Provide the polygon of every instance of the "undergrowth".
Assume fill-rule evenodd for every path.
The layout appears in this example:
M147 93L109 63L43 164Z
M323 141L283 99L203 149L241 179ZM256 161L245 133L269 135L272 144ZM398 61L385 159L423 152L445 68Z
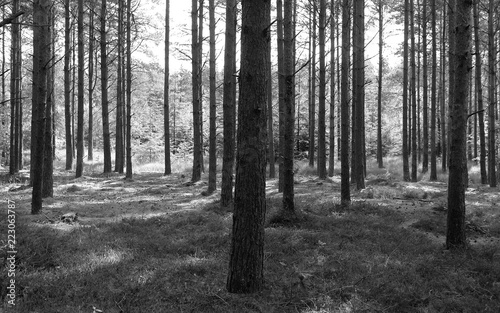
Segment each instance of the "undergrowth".
M359 202L347 207L332 202L321 207L302 207L302 219L293 226L273 223L269 215L266 229L265 264L265 289L260 293L249 295L233 295L225 290L232 218L230 210L218 208L217 202L193 211L180 212L147 219L135 218L123 219L117 222L75 227L70 231L53 230L43 225L18 226L19 246L17 293L17 312L92 312L94 307L105 312L498 312L500 308L500 263L498 259L498 246L461 252L447 252L423 235L400 227L403 216L384 207ZM268 215L276 211L276 200L268 200Z

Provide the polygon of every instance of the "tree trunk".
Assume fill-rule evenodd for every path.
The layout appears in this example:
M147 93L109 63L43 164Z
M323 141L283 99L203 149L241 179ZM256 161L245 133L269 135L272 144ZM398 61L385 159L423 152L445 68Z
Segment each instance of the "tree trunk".
M225 42L224 67L223 111L223 162L222 173L221 196L221 206L226 207L233 201L233 174L235 146L234 121L234 113L236 105L235 92L236 86L234 82L236 50L235 48L236 38L236 0L227 0L226 5L226 19Z
M428 65L427 42L427 2L424 0L422 5L423 5L422 37L423 71L423 109L422 124L423 132L422 145L423 149L422 166L422 173L427 173L429 164L429 136L428 113Z
M454 25L454 34L451 43L456 56L450 64L450 71L453 67L454 78L453 97L450 103L450 154L449 165L447 230L446 245L447 249L458 248L462 248L466 246L465 220L465 193L467 186L467 161L466 157L467 137L467 119L468 117L467 106L469 94L469 82L471 71L470 65L471 57L471 34L472 32L470 23L472 2L467 0L457 0L455 5L453 0L450 4L452 10L456 9L454 16L449 17L456 20L449 25Z
M124 2L119 0L118 7L118 17L117 62L117 88L116 121L115 163L115 171L122 174L124 171L124 122L124 106L123 95L124 91L123 62L123 54L124 49L123 44L123 36L124 30L123 26L124 14Z
M101 60L101 92L102 112L103 136L104 169L103 170L104 173L109 173L112 171L111 154L110 134L109 119L109 111L108 88L108 69L107 46L107 32L106 28L107 6L107 0L102 0L101 6L100 27L100 38Z
M64 4L65 10L65 41L64 45L65 49L64 60L64 101L65 123L65 145L66 157L65 170L72 170L73 158L72 136L71 109L71 55L74 51L70 44L71 35L70 8L70 0L65 0Z
M235 192L235 199L229 269L227 281L227 291L234 293L247 293L256 292L262 289L264 281L263 269L264 265L264 224L266 208L265 193L265 177L266 171L265 152L267 136L266 117L266 105L267 101L266 84L266 61L269 42L270 8L270 2L261 0L242 0L242 36L241 40L240 99L238 118L237 162Z
M335 93L336 77L335 79L336 68L335 63L336 63L334 38L335 38L336 21L335 6L334 1L331 1L330 8L330 13L331 17L330 22L330 65L331 69L330 74L330 98L329 131L329 161L328 174L331 178L334 174L335 156L335 104L336 98Z
M49 16L50 1L46 0L35 0L33 4L33 67L32 100L32 131L31 135L32 139L32 165L33 175L32 179L33 183L31 214L39 214L42 209L42 196L44 149L45 123L45 109L47 98L47 83L48 65L50 58L50 39Z
M353 171L352 175L358 190L365 188L364 175L364 126L364 110L365 90L364 92L365 80L364 41L364 1L359 0L354 1L353 16L353 104L353 147L352 151L353 157Z
M195 182L200 180L202 167L201 160L201 128L200 121L201 123L200 114L201 110L200 93L200 86L199 82L200 78L200 58L198 54L200 50L198 46L201 44L198 37L198 0L192 0L192 13L191 11L192 23L192 94L193 116L193 165L191 182Z
M215 5L214 0L209 0L210 46L210 54L209 58L210 68L210 125L209 152L209 168L208 191L209 194L216 190L216 168L217 164L216 149L216 73L215 28Z
M314 168L315 156L315 132L316 118L315 120L316 110L315 106L316 102L316 31L317 25L316 14L317 10L316 1L312 1L312 6L310 9L310 13L312 17L311 30L312 35L310 39L311 43L311 58L310 67L309 108L309 166Z
M342 54L341 77L341 200L344 205L350 203L350 168L349 163L350 141L350 111L349 106L350 102L349 91L349 79L350 57L350 29L351 25L350 20L350 0L342 0Z
M496 59L495 34L496 30L494 28L494 0L489 0L488 21L488 70L489 74L488 79L489 93L488 91L489 105L489 116L488 139L488 165L489 183L490 187L496 187L497 184L496 179L496 165L495 126L496 121L495 120L496 107L495 94L496 74L495 67Z
M378 21L379 25L379 56L378 79L378 87L377 110L377 162L379 169L384 167L383 163L382 126L382 97L383 75L383 61L384 63L383 53L384 37L383 39L384 31L384 7L383 0L378 0L378 9L379 17Z
M411 152L412 156L411 169L411 181L416 183L417 179L417 171L418 163L417 159L418 155L417 144L417 109L416 92L417 94L416 85L416 64L415 62L416 58L415 54L416 54L415 36L414 15L415 8L414 4L414 0L410 0L410 35L411 43L410 56L411 78L410 84L411 98L411 114L412 118L411 131Z
M318 115L318 147L317 168L319 179L326 179L326 125L325 121L326 109L326 76L325 53L325 45L326 37L325 33L326 25L326 0L320 0L319 25L319 92Z
M169 65L170 43L170 0L166 0L165 30L165 63L164 86L164 145L165 149L164 154L165 170L164 175L170 175L172 171L171 168L171 160L170 153L171 155L170 142L170 111L169 104L170 106L169 97L170 93L169 80Z
M126 53L126 94L126 179L132 179L132 160L131 137L131 100L132 94L131 85L132 81L131 62L131 33L132 29L131 20L132 13L131 8L131 0L127 0L127 15L126 46L127 46Z
M93 160L93 103L94 81L93 83L94 75L94 46L95 42L94 33L94 9L95 5L93 0L89 2L88 10L89 20L89 37L88 42L89 46L88 53L88 105L89 110L88 113L89 118L88 123L88 135L87 158L89 161Z
M279 105L279 146L278 150L279 160L278 162L279 166L278 192L283 192L284 176L284 169L283 158L284 149L285 141L284 143L285 112L284 96L285 90L284 63L284 55L283 20L283 15L282 11L283 7L283 3L282 0L276 0L277 12L277 42L278 76L278 83Z
M409 158L408 147L408 44L409 22L409 0L405 0L404 11L404 27L403 68L403 114L402 145L403 167L403 177L404 181L410 181L409 163L408 156Z
M77 129L77 151L76 178L81 177L83 172L84 136L84 76L85 72L84 55L85 54L84 47L84 13L83 0L78 0L78 31L77 29L78 37L78 93L77 98L78 102L77 107L78 112Z
M11 87L10 91L11 99L11 126L10 155L9 174L13 175L19 172L20 166L22 162L22 142L20 139L22 135L21 115L22 99L21 90L22 86L21 81L21 72L22 68L21 53L21 26L19 22L13 21L11 29ZM12 3L12 11L15 16L20 10L20 0L14 0Z
M294 148L294 122L295 114L294 110L295 106L294 81L294 65L293 42L294 38L293 29L293 5L292 1L285 1L284 6L284 19L283 23L284 29L284 53L283 57L284 67L284 80L285 84L284 93L284 140L283 163L283 212L288 216L295 213L294 200Z
M430 151L431 155L430 160L431 167L430 172L430 180L433 181L437 180L436 139L436 119L437 97L437 82L436 84L438 78L437 73L437 43L436 20L437 20L436 13L436 0L431 0L431 20L432 42L432 48L431 91L431 122L430 145Z

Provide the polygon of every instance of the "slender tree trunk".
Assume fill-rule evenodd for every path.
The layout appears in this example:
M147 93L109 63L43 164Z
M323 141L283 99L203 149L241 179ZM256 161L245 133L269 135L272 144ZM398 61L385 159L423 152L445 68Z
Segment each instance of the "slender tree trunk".
M422 31L422 37L423 77L423 114L422 119L423 137L423 141L422 145L423 149L422 168L422 173L427 173L429 164L429 136L428 113L428 64L427 41L427 9L428 5L426 0L424 0L422 6L423 4Z
M284 6L284 53L283 57L284 67L284 80L285 84L284 93L284 118L285 122L284 129L283 173L283 210L287 215L291 215L295 213L294 200L294 162L293 158L294 154L294 122L295 114L294 110L295 106L294 81L294 65L293 42L294 38L293 29L293 5L292 1L285 1Z
M132 28L131 21L132 12L131 9L131 0L127 0L127 17L126 46L127 46L126 53L126 78L127 82L126 93L126 179L132 179L132 160L131 137L131 101L132 93L131 86L132 82L131 61L131 26Z
M328 174L331 178L334 174L335 156L335 108L336 94L335 90L336 80L335 75L336 71L335 44L335 40L334 42L336 25L335 2L331 0L330 5L330 68L331 66L330 75L330 97L329 130L329 161Z
M409 0L405 0L404 11L404 35L403 68L403 120L402 141L403 169L403 178L406 182L410 180L409 163L408 156L409 158L408 147L408 44L409 22Z
M351 25L350 2L349 0L342 0L342 54L341 77L341 200L343 204L347 204L351 202L350 195L350 167L349 163L350 141L350 112L349 105L350 101L349 92L349 80L350 58L350 29Z
M465 193L467 186L467 161L466 157L467 137L467 119L468 117L467 106L469 94L469 80L471 72L471 37L472 32L470 22L471 16L472 2L468 0L456 0L456 6L452 0L450 4L452 10L456 9L456 14L449 17L456 20L449 25L454 25L454 35L450 43L456 56L450 64L450 71L453 67L454 78L453 97L450 103L450 156L449 165L447 230L446 245L447 249L458 248L462 248L466 246L465 220Z
M11 129L10 152L10 157L9 172L11 176L18 173L22 165L22 108L21 79L22 62L21 58L22 54L21 49L21 25L18 21L13 21L11 29L11 86L10 93L11 97L10 101L11 105ZM12 9L13 15L20 11L20 0L14 0L12 3ZM33 167L31 167L30 173L30 177L33 178L32 171Z
M198 52L197 54L199 59L198 66L199 66L198 73L198 84L199 94L198 98L199 102L199 125L200 131L199 135L200 147L199 154L200 152L199 162L201 166L201 172L205 173L204 154L203 115L203 44L204 38L203 34L204 8L204 0L199 0L198 19L199 20L198 25Z
M209 13L210 35L210 54L209 58L210 68L210 126L209 153L209 170L208 189L208 193L212 193L216 188L216 168L217 164L216 151L216 72L215 29L215 5L214 0L209 0Z
M415 36L414 15L415 8L414 4L414 0L410 0L410 33L411 43L410 56L411 78L410 84L411 98L411 114L412 118L411 131L411 151L412 155L411 172L411 180L416 183L417 179L417 173L418 163L417 159L418 155L417 144L417 105L416 92L417 94L416 85L416 64L415 62L416 58L415 54L416 54Z
M235 66L235 57L236 51L235 47L236 39L236 0L227 0L226 5L226 18L225 41L224 68L223 110L223 162L222 173L221 196L221 206L226 207L233 201L233 174L235 146L234 123L234 113L236 105L235 92L236 86L234 82Z
M326 36L325 32L326 26L326 0L320 0L319 25L319 92L318 115L318 154L317 161L318 159L317 168L319 179L326 179L326 125L325 121L326 109L326 76L325 53L325 46Z
M495 5L493 0L489 0L488 21L488 70L489 74L488 79L489 93L488 91L489 105L488 147L488 165L489 183L490 187L496 187L497 183L496 178L496 156L495 135L496 137L495 126L496 105L495 96L496 72L495 70L496 56L494 20L494 7Z
M33 67L32 100L32 163L33 176L32 179L33 184L31 214L39 214L42 209L42 191L44 162L45 113L45 109L47 98L47 82L48 66L50 58L50 40L49 13L50 1L46 0L35 0L33 4Z
M83 173L83 165L84 143L84 76L85 72L84 55L85 54L84 47L84 13L83 0L78 0L78 72L78 93L77 97L78 103L78 110L77 133L77 149L76 178L81 177Z
M365 68L364 51L365 47L364 40L364 0L354 1L353 16L353 124L353 161L354 161L352 174L358 190L365 188L364 175L364 155L365 151L364 146L364 124L365 76L364 72Z
M198 37L198 0L192 0L192 13L191 11L192 23L192 92L193 114L193 156L192 183L201 180L201 174L202 166L200 157L201 157L201 128L200 121L201 123L200 114L201 110L200 108L201 104L200 99L200 86L199 82L200 76L200 58L198 54L200 50L198 46L201 44Z
M89 36L88 43L89 47L88 54L88 93L88 107L89 109L88 114L89 118L88 123L88 144L87 148L88 150L87 157L88 161L93 160L93 103L94 81L93 83L94 75L94 46L95 42L94 33L94 2L95 1L91 0L88 7L89 23Z
M284 172L283 174L284 166L283 162L284 144L284 131L285 120L284 113L285 109L284 100L285 87L284 74L284 50L283 27L283 4L282 0L276 0L277 12L277 46L278 72L278 83L279 105L279 154L278 152L279 158L279 174L278 188L279 192L283 192L284 176Z
M118 7L118 17L117 62L117 87L116 120L115 164L115 171L119 173L124 173L124 124L124 106L123 95L124 91L123 62L123 38L124 2L119 0Z
M266 61L269 42L270 8L270 1L254 0L242 0L242 28L241 51L241 62L240 77L241 83L238 119L237 162L235 192L235 199L229 269L227 281L227 291L234 293L248 293L261 291L264 281L264 224L266 208L265 193L266 160L265 155L267 128L266 107L267 99L266 86Z
M164 86L164 135L165 139L164 145L165 149L164 153L165 153L164 159L165 165L165 170L164 175L170 175L172 171L171 170L171 160L170 153L171 155L170 142L170 111L169 104L170 106L169 98L170 92L169 81L170 69L169 65L170 47L170 0L166 0L165 28L165 63Z
M377 109L377 163L379 168L383 168L383 155L382 132L382 97L383 75L383 65L384 60L383 56L384 34L384 7L383 0L378 0L378 12L379 16L378 21L379 25L379 55L378 78L378 86Z
M107 32L106 28L107 6L107 0L102 0L101 6L100 27L101 70L101 91L102 113L103 137L104 168L103 173L110 173L112 170L110 137L109 114L108 85L108 69L107 46Z
M436 83L438 78L437 73L437 43L436 20L437 20L436 13L436 0L431 0L431 21L432 43L432 54L431 85L431 117L430 150L431 155L430 158L430 180L433 181L437 180L436 139L436 119L437 97L437 85Z
M317 9L316 0L314 0L311 5L310 12L312 18L311 29L312 36L309 40L311 41L311 55L310 70L311 72L310 76L309 103L309 166L314 168L315 156L315 151L316 147L315 142L316 121L315 117L316 113L316 106L315 108L316 100L316 34L317 22L316 15Z
M65 0L64 4L65 10L65 41L64 45L65 49L64 60L64 101L65 123L65 145L66 157L65 170L72 170L73 158L71 118L71 55L74 51L70 45L71 33L71 28L72 24L70 21L70 0Z

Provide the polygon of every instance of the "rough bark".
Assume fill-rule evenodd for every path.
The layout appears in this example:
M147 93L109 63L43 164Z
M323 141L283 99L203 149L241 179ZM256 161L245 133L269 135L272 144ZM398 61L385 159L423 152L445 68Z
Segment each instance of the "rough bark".
M329 153L328 162L329 160L328 174L330 177L334 175L335 155L335 109L336 93L335 91L336 79L335 75L336 71L335 42L336 17L335 10L335 2L331 0L330 7L330 69L330 92L329 133Z
M403 106L402 145L403 169L403 177L404 181L409 181L410 179L409 163L408 156L409 158L408 143L408 44L409 22L409 0L405 0L404 11L404 25L403 68Z
M284 49L283 26L283 4L282 0L276 0L277 14L277 42L278 76L278 85L279 117L279 132L278 163L279 167L278 180L278 191L281 192L283 191L283 180L284 176L283 172L284 168L283 161L283 155L285 142L284 141L284 128L285 124L284 111L285 110L284 103L285 84L284 75Z
M495 96L496 70L495 66L496 60L496 54L494 20L494 7L495 5L493 0L489 0L488 21L488 86L489 90L488 94L489 108L488 145L488 165L489 183L490 187L496 187L497 183L496 174L496 151L495 140L496 106Z
M410 81L411 103L411 147L411 181L416 183L417 179L418 156L417 143L417 100L416 93L417 95L416 80L416 49L415 38L414 13L415 9L414 0L410 0L410 39L411 43L410 54L410 58L411 76Z
M283 22L284 34L284 53L283 57L284 67L284 122L285 120L284 131L283 172L283 212L288 215L294 214L295 210L294 203L294 139L295 104L294 83L294 77L293 30L293 3L290 1L285 1L284 6L284 18Z
M263 269L264 265L264 224L266 207L265 194L265 186L266 160L265 153L267 129L266 124L266 105L267 101L266 90L266 61L269 42L269 29L270 1L264 0L242 0L242 36L241 40L240 101L238 116L238 140L235 197L229 271L227 281L227 291L234 293L247 293L256 292L262 289L264 281Z
M95 43L94 32L94 2L90 1L88 8L89 23L88 28L89 28L88 49L88 119L87 156L88 161L93 160L93 104L94 82L94 47Z
M123 61L123 36L124 2L119 0L118 7L118 16L117 49L117 82L116 86L117 90L116 101L116 126L115 133L116 131L115 150L115 171L119 173L124 173L124 114L124 105L123 96L124 92Z
M382 138L382 97L383 75L383 65L384 60L383 56L384 34L384 9L383 0L378 0L378 8L379 44L379 54L378 77L378 82L377 115L377 162L379 169L384 167L383 163Z
M471 37L472 32L470 23L472 6L472 2L468 0L456 0L456 5L453 6L453 1L449 4L456 9L455 17L449 16L455 19L454 26L455 31L453 37L452 46L456 56L450 66L455 74L454 81L454 94L449 106L450 112L450 153L449 166L447 232L446 243L447 249L458 248L462 248L466 246L465 220L465 193L467 186L467 158L466 154L467 144L467 126L469 91L469 81L471 73L471 69L470 65L472 56L471 51Z
M209 25L210 39L209 62L210 104L210 109L209 116L210 120L209 155L209 168L208 189L208 193L212 193L216 188L216 168L217 164L216 151L216 72L215 29L215 5L214 0L209 0Z
M132 91L131 86L132 82L131 55L131 46L132 42L131 40L132 24L131 18L132 14L131 7L131 0L127 0L127 17L126 21L127 25L126 34L126 96L126 174L126 179L132 179L132 146L131 139L131 109Z
M326 28L326 0L320 0L319 25L319 91L318 114L318 145L317 168L318 175L320 179L326 179L326 123L325 119L326 113L326 75L325 52L325 46L326 36L325 32Z
M101 98L102 114L103 136L103 141L104 165L103 172L108 173L112 171L111 152L110 136L109 117L108 83L108 69L107 46L107 32L106 27L107 5L107 0L102 0L101 6L100 27L100 43L101 55L100 53L101 61Z
M431 119L430 146L430 180L433 181L437 180L437 164L436 156L437 158L436 147L436 125L437 93L437 78L438 80L437 71L437 40L436 19L437 21L436 12L436 0L431 0L431 21L432 43L432 57L431 64L432 62L431 75Z
M201 123L200 114L201 110L200 93L200 86L199 82L200 78L200 67L199 46L200 44L198 36L198 0L192 0L191 22L192 40L191 46L192 46L192 101L193 111L193 164L191 181L195 182L200 180L202 167L201 160L201 128L200 121Z
M349 164L350 142L350 112L349 105L350 101L349 92L349 79L350 57L350 28L351 24L350 17L350 0L342 0L342 52L341 75L341 199L342 203L346 204L350 203L350 168Z
M84 57L85 53L84 40L84 7L83 0L78 0L78 21L77 25L78 43L78 81L77 85L78 89L77 100L77 109L78 113L77 120L77 136L76 143L77 149L76 172L76 178L81 177L83 173L84 136L84 78L85 70Z
M46 0L35 0L33 3L33 69L32 92L32 158L33 181L31 214L39 214L42 209L42 194L44 149L45 115L45 110L47 98L47 83L48 65L50 57L50 42L49 13L50 1Z
M71 34L70 9L70 0L65 0L64 4L65 12L65 38L64 45L65 49L64 60L64 99L65 133L65 149L66 153L65 168L67 170L71 170L73 163L72 132L71 121L71 57L73 50L70 44Z
M164 162L165 170L164 175L170 175L172 171L171 168L171 162L170 135L170 106L169 97L170 93L169 80L170 71L169 71L170 41L170 0L166 0L165 28L165 62L164 85L164 150Z
M428 64L427 41L427 6L428 8L427 1L424 0L422 4L423 5L422 22L422 67L423 75L422 73L423 95L422 130L423 134L422 143L422 173L427 173L429 165L429 146L428 105Z

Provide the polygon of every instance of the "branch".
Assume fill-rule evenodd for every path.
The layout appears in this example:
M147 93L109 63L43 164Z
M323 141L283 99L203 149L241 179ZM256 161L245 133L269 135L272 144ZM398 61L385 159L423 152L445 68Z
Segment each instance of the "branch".
M21 11L14 14L0 22L0 27L2 27L8 24L11 24L16 18L25 13L26 12Z
M484 109L477 111L469 114L467 118L468 119L474 115L477 114L481 113L485 111L485 109Z

